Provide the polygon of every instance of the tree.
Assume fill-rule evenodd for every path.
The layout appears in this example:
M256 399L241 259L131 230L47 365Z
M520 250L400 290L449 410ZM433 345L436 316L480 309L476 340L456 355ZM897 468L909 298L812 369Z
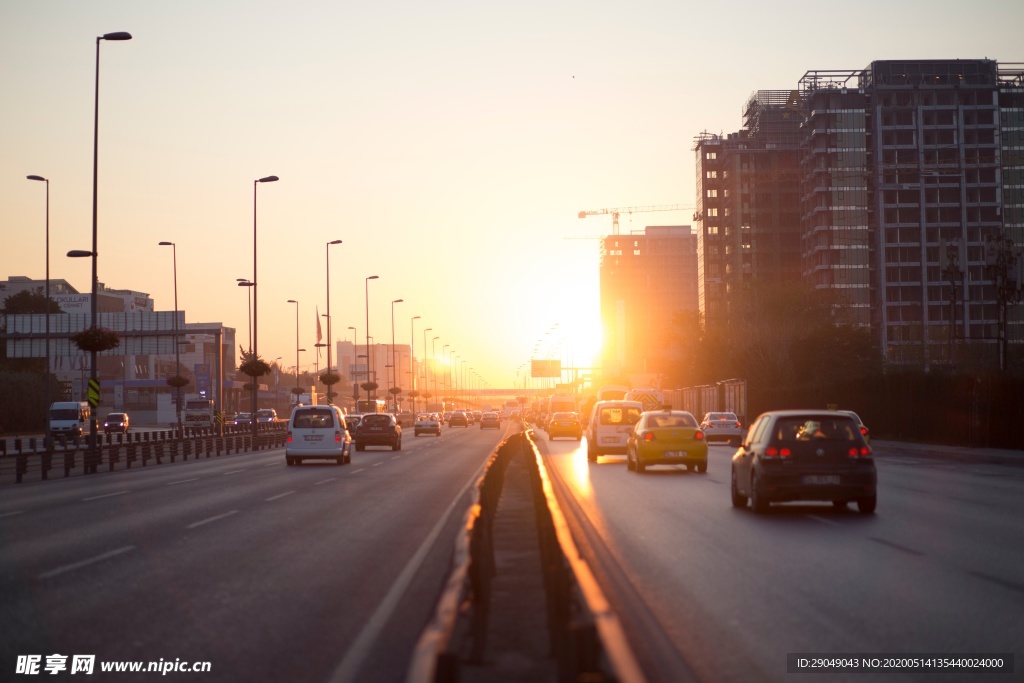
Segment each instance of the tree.
M3 305L2 312L8 315L49 313L54 314L63 313L58 302L51 299L47 302L42 286L40 287L35 290L24 290L8 297Z

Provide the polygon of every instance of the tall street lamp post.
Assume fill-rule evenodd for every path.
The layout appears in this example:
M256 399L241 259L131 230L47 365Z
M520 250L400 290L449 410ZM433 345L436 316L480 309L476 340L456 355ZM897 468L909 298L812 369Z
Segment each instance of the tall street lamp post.
M368 284L370 280L378 279L379 276L373 275L365 278L365 296L366 318L366 344L367 362L368 366L367 371L368 377L367 384L372 380L369 379L370 373L369 365L370 363L370 350L369 341L370 337L369 332L369 317L368 294ZM367 388L367 400L370 400L370 390Z
M94 144L92 198L92 248L90 252L75 251L68 253L79 257L89 255L92 259L92 277L90 311L90 324L94 327L98 327L98 219L98 121L100 40L119 41L131 40L132 36L126 32L111 32L96 38L96 54L94 112ZM93 473L97 471L99 457L98 442L98 428L97 411L92 410L90 421L89 455L85 464L85 473ZM90 350L90 385L96 387L99 383L96 350Z
M342 244L342 240L338 239L326 243L326 274L327 296L327 309L326 313L327 321L327 374L329 375L332 371L332 341L331 328L330 305L330 262L329 257L330 251L329 247L332 245ZM327 403L332 404L333 385L327 385Z
M410 353L411 387L411 391L416 392L416 366L414 352L414 330L415 320L420 319L420 316L412 316L410 323ZM416 410L416 398L414 395L412 402L412 411L415 416Z
M432 352L431 367L433 383L432 383L435 400L438 398L437 389L437 380L436 365L437 361L436 346L436 342L440 337L435 335L432 340Z
M353 354L352 365L358 365L357 358L358 350L357 346L358 338L358 332L356 326L348 326L348 329L353 331ZM351 366L349 369L349 376L353 381L356 386L355 389L353 399L358 401L358 383L356 379L357 376Z
M299 355L300 351L299 344L299 302L296 300L287 300L288 303L292 303L296 305L296 359L295 382L295 387L299 388L298 376L299 370ZM298 404L298 394L295 394L295 403Z
M45 339L44 392L43 426L44 432L44 447L48 452L51 447L51 437L48 418L49 408L51 402L50 389L50 282L49 235L49 180L39 175L28 175L27 179L35 181L41 181L46 183L45 241L45 326Z
M174 290L174 299L173 340L175 352L176 370L175 369L176 385L178 384L177 379L180 375L180 356L178 340L178 306L177 289L176 266L176 244L168 241L161 241L158 246L172 246L173 262ZM182 429L181 412L181 386L176 386L175 400L176 404L176 421L179 439L180 438Z
M253 283L245 278L237 278L236 281L238 286L247 288L248 310L248 335L249 340L248 347L249 352L252 352L252 289Z
M394 321L394 304L403 302L403 299L397 299L391 301L391 316L392 338L391 345L392 357L391 386L397 386L398 382L397 368L395 358L395 344ZM389 393L395 402L398 394L392 394L389 387Z
M276 182L280 179L276 176L272 175L254 180L253 209L254 224L253 235L253 277L251 282L253 297L253 325L252 354L254 359L258 357L258 286L257 263L257 188L260 183ZM258 409L258 385L257 377L252 377L252 419L251 430L253 438L256 438L258 426L256 416Z

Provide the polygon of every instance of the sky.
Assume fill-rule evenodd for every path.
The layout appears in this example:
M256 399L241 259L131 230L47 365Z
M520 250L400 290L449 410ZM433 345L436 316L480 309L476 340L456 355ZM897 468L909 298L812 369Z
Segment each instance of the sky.
M531 358L559 358L582 366L599 348L598 238L612 231L608 214L578 219L578 212L637 206L692 205L695 186L693 140L700 132L727 133L741 129L743 104L758 89L792 89L808 70L860 69L877 59L987 58L1024 63L1024 4L1016 0L977 0L969 5L943 0L863 0L857 3L739 2L559 0L405 2L184 0L172 3L105 0L2 0L0 17L0 277L45 277L45 188L24 178L31 173L50 178L50 272L83 292L90 291L91 260L66 258L69 249L91 249L93 134L96 36L126 30L133 40L101 43L98 148L98 275L106 286L149 293L159 310L174 310L174 272L169 240L177 245L178 302L188 322L221 322L248 338L248 297L235 279L253 277L253 188L255 179L275 174L281 181L259 185L257 206L258 346L261 357L293 365L298 300L300 346L313 349L317 312L326 313L327 242L343 240L330 249L332 335L366 335L366 288L369 275L369 328L375 342L390 343L393 309L397 344L413 342L419 359L425 327L486 385L497 389L523 383ZM688 225L692 210L622 214L621 233L654 225Z

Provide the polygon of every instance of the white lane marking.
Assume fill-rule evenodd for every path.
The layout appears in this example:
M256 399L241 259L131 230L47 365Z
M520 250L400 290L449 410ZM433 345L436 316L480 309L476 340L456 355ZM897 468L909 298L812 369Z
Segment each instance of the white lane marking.
M129 492L127 489L122 491L116 492L85 498L81 499L83 502L96 500L111 497L125 494Z
M314 485L319 485L333 481L337 479L337 477L330 477L332 478L325 479L314 483Z
M220 520L238 513L238 510L233 510L226 513L195 522L186 526L187 529L193 529L212 522Z
M400 574L345 656L335 669L328 683L349 683L355 680L355 676L384 627L391 619L401 597L407 590L413 578L420 570L429 550L433 546L456 506L481 475L484 465L481 465L473 474L462 489L455 497Z
M240 472L245 471L245 467L241 469L229 471L223 473L224 475L228 475Z
M264 465L265 468L281 466L279 462L273 462L268 464Z
M125 546L88 559L66 565L50 570L39 575L38 579L45 579L108 559L125 553L133 550L135 546Z
M821 517L814 515L807 515L807 518L814 520L827 525L834 526L841 526L840 524L832 520Z
M23 513L23 511L19 510L15 511L12 511L0 514L0 518L8 517L17 515Z
M379 466L383 464L382 462L377 462L372 465L372 467L376 467Z
M395 460L401 458L401 456L394 456L390 459L393 460Z
M296 493L295 489L273 496L264 500L268 502L276 500L287 496Z
M361 468L359 469L353 470L353 474L356 473L361 472L365 470L365 468Z
M200 480L197 478L190 478L192 479L180 480L172 482L170 482L165 486L177 485L175 484L194 482Z

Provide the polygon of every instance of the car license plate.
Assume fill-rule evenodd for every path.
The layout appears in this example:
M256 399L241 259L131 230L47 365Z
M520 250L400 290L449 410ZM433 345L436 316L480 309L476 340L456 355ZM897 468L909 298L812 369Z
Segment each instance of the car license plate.
M663 453L664 457L673 458L679 458L684 456L684 452L680 451L666 451Z
M305 441L310 442L323 441L323 435L305 435L304 438Z
M616 437L602 437L601 442L604 443L618 443L619 441L620 440Z
M807 475L802 478L803 483L809 485L836 485L840 484L840 475Z

